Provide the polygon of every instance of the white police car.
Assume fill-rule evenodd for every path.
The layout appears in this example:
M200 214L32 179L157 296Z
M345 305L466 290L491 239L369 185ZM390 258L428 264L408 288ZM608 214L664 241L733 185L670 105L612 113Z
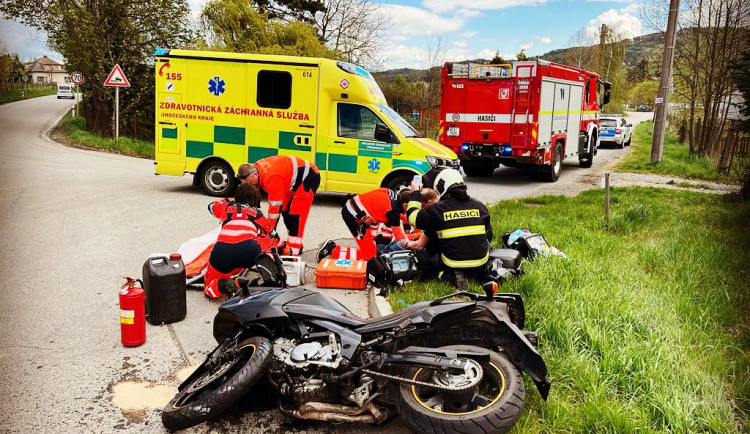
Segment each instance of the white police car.
M626 119L619 115L602 115L600 119L600 141L601 145L614 144L620 149L631 144L632 134L632 124L627 123Z

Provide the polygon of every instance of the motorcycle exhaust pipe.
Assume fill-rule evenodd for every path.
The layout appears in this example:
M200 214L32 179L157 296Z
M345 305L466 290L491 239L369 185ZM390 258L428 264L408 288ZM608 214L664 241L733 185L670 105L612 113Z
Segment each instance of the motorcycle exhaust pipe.
M317 402L309 402L304 404L297 410L279 409L288 416L303 419L338 422L351 422L375 424L385 422L388 418L389 413L387 409L382 409L370 402L360 407L353 407L342 405Z

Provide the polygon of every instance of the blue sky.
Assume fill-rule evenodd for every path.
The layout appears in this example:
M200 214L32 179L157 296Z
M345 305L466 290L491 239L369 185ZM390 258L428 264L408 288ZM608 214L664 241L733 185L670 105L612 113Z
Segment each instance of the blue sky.
M553 49L568 47L574 32L587 27L589 37L595 38L596 30L602 22L614 26L630 37L652 32L639 21L640 7L637 0L391 0L378 3L383 12L392 18L384 34L381 69L388 69L404 67L421 68L429 66L428 49L439 41L442 46L441 55L436 64L448 60L456 61L480 57L489 58L497 51L510 58L524 47L529 55L538 55ZM0 23L0 38L7 43L10 52L16 52L25 60L47 55L57 60L63 59L46 46L44 34L15 22L2 19ZM189 0L194 14L199 11L205 0Z

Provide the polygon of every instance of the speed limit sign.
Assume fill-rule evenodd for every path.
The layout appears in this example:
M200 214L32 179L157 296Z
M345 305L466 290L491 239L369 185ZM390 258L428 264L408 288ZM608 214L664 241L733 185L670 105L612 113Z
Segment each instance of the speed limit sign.
M71 81L76 85L81 85L84 81L84 75L80 72L76 71L76 72L71 73L70 78L71 76Z

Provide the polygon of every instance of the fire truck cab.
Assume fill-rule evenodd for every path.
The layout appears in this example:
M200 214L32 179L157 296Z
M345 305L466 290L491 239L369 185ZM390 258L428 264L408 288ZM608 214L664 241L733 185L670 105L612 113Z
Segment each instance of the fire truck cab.
M529 168L534 177L553 182L559 178L564 158L578 157L580 167L591 167L599 142L599 119L602 106L608 102L611 84L604 81L595 73L539 59L532 61L516 61L506 64L494 65L446 63L441 71L441 93L439 142L455 151L467 176L491 176L499 164Z

